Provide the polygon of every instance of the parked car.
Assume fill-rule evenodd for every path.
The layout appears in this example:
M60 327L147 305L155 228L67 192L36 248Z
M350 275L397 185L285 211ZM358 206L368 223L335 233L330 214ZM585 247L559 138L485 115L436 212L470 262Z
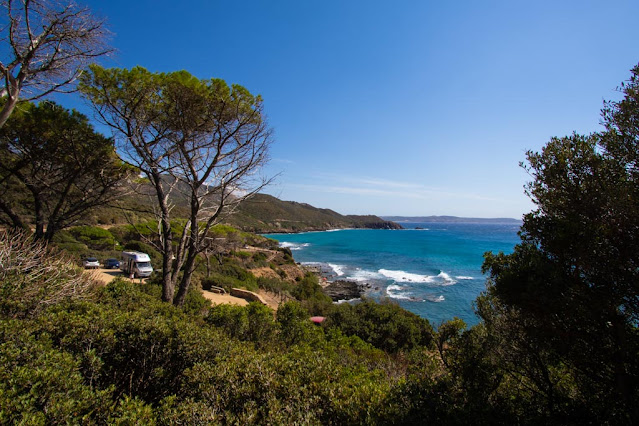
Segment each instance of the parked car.
M100 267L100 264L98 259L94 257L87 257L83 262L84 268L87 269L96 269Z
M110 259L106 259L104 263L104 268L109 269L118 269L120 266L120 261L114 258L108 258Z

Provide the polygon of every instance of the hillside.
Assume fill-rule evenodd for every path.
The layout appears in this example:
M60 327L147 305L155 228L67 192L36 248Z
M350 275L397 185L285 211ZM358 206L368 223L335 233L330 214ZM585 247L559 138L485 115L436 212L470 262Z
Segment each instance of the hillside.
M400 225L371 215L361 216L346 216L329 209L318 208L308 204L291 201L283 201L273 196L265 194L257 194L240 205L231 215L224 218L220 221L247 232L261 233L317 231L333 229L354 228L387 229L402 229ZM153 212L155 205L155 194L151 185L136 181L111 207L104 207L92 213L81 222L88 225L111 225L140 222L154 219ZM178 187L171 197L172 209L172 217L175 219L187 217L189 213L188 206L184 193L187 189Z
M233 215L227 218L226 222L245 231L262 233L269 232L294 232L349 228L394 229L402 229L398 224L384 220L376 216L344 216L332 210L317 208L307 204L290 201L282 201L275 197L264 194L257 194L256 196L242 204Z

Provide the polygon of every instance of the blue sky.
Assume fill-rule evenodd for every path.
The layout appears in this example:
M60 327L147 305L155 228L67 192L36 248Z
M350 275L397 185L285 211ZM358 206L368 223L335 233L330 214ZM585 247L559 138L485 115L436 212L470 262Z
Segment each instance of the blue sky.
M615 88L630 75L629 70L639 62L639 1L458 1L454 2L353 0L237 1L94 0L82 2L108 21L117 53L103 65L130 68L138 64L154 72L184 69L201 78L219 77L263 95L267 117L276 134L266 174L281 174L267 192L286 200L302 202L348 214L411 215L449 215L483 217L518 217L534 208L522 189L529 177L519 166L528 149L539 150L551 137L599 130L599 112L604 99L619 99ZM70 97L59 101L90 113Z

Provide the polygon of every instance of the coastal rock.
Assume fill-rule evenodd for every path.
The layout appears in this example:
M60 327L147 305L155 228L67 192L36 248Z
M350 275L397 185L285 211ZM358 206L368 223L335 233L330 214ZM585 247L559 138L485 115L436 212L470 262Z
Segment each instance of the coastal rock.
M331 283L323 289L326 294L331 297L333 301L344 300L349 300L353 299L360 298L364 291L364 286L352 281L337 280Z
M390 221L383 221L379 222L374 222L366 223L363 228L372 229L376 229L397 230L404 229L402 226L394 222Z

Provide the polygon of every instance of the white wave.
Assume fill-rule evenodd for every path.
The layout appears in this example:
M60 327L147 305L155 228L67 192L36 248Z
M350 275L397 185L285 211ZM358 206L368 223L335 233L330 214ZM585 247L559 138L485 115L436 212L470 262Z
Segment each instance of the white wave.
M337 276L343 276L344 274L344 270L345 266L341 265L334 264L328 263L328 265L334 272Z
M371 271L360 269L358 269L349 275L346 279L360 282L364 282L372 280L378 280L383 277L378 273Z
M387 287L386 292L389 297L394 299L409 300L413 299L411 295L411 293L405 292L401 292L402 289L403 291L403 287L396 285L391 285Z
M475 278L468 276L456 276L455 278L458 280L472 280Z
M302 250L303 248L308 247L312 244L308 243L301 243L284 242L280 242L280 247L284 248L288 248L292 251Z
M452 285L456 283L457 282L453 279L446 273L442 271L439 272L441 273L437 275L437 277L442 279L443 281L442 285Z
M334 304L339 304L348 303L360 301L362 300L359 298L355 298L353 299L340 299L334 302Z
M392 279L396 282L405 282L428 283L432 283L435 277L433 276L414 274L399 270L400 271L381 269L378 272L378 273L388 278Z
M425 298L429 301L439 303L437 302L441 302L445 300L444 296L442 295L438 296L430 295Z

